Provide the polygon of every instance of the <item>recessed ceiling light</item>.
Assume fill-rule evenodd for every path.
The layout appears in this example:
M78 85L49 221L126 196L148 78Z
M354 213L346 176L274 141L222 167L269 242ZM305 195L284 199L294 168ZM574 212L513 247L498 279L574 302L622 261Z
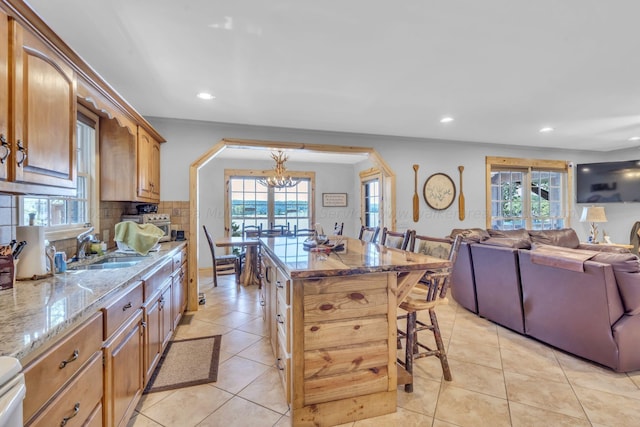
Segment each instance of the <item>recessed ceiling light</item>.
M210 100L215 99L215 96L209 93L205 92L202 92L197 94L197 97L204 100Z
M539 130L540 133L546 133L551 132L555 129L551 127L544 127Z
M629 141L640 141L640 136L635 136L630 138L629 137Z
M446 116L448 117L444 117L439 121L442 123L449 123L455 120L454 119L453 117Z

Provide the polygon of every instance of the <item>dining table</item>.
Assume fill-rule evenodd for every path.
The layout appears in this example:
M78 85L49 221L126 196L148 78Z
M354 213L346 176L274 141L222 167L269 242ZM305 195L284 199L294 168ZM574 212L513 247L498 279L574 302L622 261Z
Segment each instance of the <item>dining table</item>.
M215 243L216 247L240 247L245 249L245 258L240 277L240 283L246 286L255 285L259 285L258 248L260 244L260 239L257 237L229 236L216 239Z

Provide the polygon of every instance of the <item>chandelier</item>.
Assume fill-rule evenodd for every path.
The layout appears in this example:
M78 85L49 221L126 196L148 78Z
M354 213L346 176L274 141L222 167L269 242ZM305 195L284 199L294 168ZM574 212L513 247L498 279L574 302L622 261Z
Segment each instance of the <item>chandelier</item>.
M275 160L276 164L274 168L274 175L258 180L258 183L266 187L279 188L283 188L296 186L299 182L297 180L293 180L291 176L286 173L286 168L284 164L289 158L281 151L277 151L277 153L271 153L271 157Z

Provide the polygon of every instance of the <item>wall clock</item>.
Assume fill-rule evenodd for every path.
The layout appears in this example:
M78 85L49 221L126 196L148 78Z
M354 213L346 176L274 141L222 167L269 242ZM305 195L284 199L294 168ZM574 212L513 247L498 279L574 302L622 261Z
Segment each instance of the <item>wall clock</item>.
M429 207L436 210L443 210L448 208L452 204L455 199L456 192L455 185L451 178L447 175L443 173L434 173L425 182L423 190L424 199Z

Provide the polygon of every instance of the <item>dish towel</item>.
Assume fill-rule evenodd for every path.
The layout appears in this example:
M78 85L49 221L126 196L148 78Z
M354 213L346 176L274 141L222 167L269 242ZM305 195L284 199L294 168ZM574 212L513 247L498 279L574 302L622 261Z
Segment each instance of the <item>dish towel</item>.
M147 255L150 250L157 244L159 240L164 234L164 231L152 224L140 224L130 221L126 221L115 224L115 235L114 240L123 242L138 253L142 255Z

